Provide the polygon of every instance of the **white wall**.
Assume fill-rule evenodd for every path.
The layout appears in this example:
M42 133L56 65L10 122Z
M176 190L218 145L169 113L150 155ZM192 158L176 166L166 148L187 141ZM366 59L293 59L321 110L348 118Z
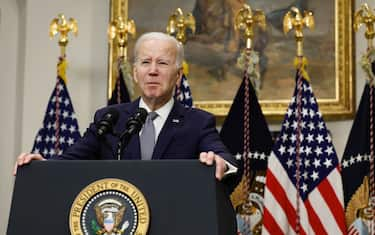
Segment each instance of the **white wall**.
M24 113L22 121L23 130L22 137L22 151L29 151L32 147L32 142L38 129L41 125L46 108L47 102L55 83L57 58L60 52L57 42L57 38L50 40L48 37L48 27L50 22L58 13L63 12L67 18L73 16L78 22L79 31L77 37L70 40L67 50L68 70L67 69L68 87L81 129L86 127L91 119L92 112L100 105L104 105L106 96L107 62L107 46L106 31L109 8L105 6L107 1L96 0L96 5L92 4L90 0L81 1L69 0L61 1L33 0L26 10L26 41L24 83L23 99L24 109ZM98 84L102 85L102 87L95 86Z
M20 129L18 125L21 123L20 114L21 99L19 99L22 86L21 78L22 66L19 65L21 61L19 55L24 48L18 39L23 35L20 31L20 24L23 20L23 12L19 11L17 2L13 0L4 0L0 6L0 94L0 106L2 110L0 117L1 128L0 147L0 177L1 181L0 188L0 234L5 234L6 223L8 218L8 213L10 205L10 193L12 189L13 179L11 172L14 157L19 146L18 140L20 137Z
M68 88L77 114L81 132L86 128L95 109L105 104L106 100L107 56L106 32L108 13L108 1L100 0L67 0L63 1L51 0L1 0L0 9L0 101L2 112L0 116L1 129L0 144L0 234L5 234L7 223L14 177L11 176L11 170L17 154L23 151L30 151L36 133L42 122L48 99L54 86L56 74L56 64L59 51L57 44L57 38L51 41L48 37L48 27L51 19L59 13L63 13L68 17L74 17L78 20L79 36L70 40L67 51L67 57L69 62L68 75ZM344 121L328 122L327 124L333 135L333 139L338 155L342 155L353 120ZM357 103L358 104L365 82L364 75L361 70L357 70L355 74ZM356 34L356 66L361 55L359 54L365 50L366 42L361 34ZM280 125L272 125L271 130L278 130ZM356 9L364 0L356 0Z
M1 0L0 9L0 101L2 112L0 116L1 129L0 144L1 153L0 162L0 234L5 234L6 230L12 189L14 178L11 174L16 155L22 152L30 152L35 135L42 124L43 116L47 106L47 102L55 83L56 73L56 65L60 51L57 42L57 37L51 41L48 37L49 23L59 13L64 13L66 17L73 17L78 21L79 33L78 37L70 40L67 50L68 68L67 74L68 80L68 88L77 116L81 132L87 127L95 109L106 104L107 78L107 56L108 50L106 32L109 14L109 1L97 0L66 0L62 1L40 0Z

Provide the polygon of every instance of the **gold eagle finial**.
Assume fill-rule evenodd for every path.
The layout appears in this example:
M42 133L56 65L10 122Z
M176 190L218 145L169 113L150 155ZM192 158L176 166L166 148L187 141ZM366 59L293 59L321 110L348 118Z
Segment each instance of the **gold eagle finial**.
M176 38L180 43L185 44L186 42L186 31L187 29L191 29L192 33L194 34L196 30L196 24L194 16L190 13L188 13L184 16L183 12L180 7L175 10L175 11L169 18L166 30L168 34L173 35L175 35Z
M375 20L375 16L373 10L365 3L361 5L360 9L355 12L353 21L353 27L356 32L357 32L362 25L365 25L366 29L365 34L365 36L368 41L368 48L373 48L372 41L375 35L374 26Z
M306 27L312 29L314 29L315 25L314 17L312 12L310 11L305 11L303 16L301 13L299 9L295 7L292 7L290 11L288 11L284 17L283 22L283 30L285 34L286 34L294 28L295 30L295 38L297 42L297 56L303 56L303 28Z
M126 54L128 41L128 34L132 35L133 39L135 37L136 33L136 26L134 20L123 19L120 15L118 18L110 22L108 29L108 37L110 41L116 40L118 44L119 52L119 56L127 58Z
M243 30L246 41L246 47L247 49L251 49L252 45L251 46L251 41L254 35L254 29L255 25L257 25L264 31L266 28L266 18L264 12L260 10L252 10L250 6L246 4L244 4L242 8L238 11L235 17L234 26L235 30Z
M71 32L76 36L78 35L78 30L77 21L73 18L69 18L68 22L63 14L59 14L58 17L54 18L51 22L49 28L49 37L52 39L56 34L60 33L59 44L61 48L61 56L65 56L65 47L67 46L68 42L68 33Z

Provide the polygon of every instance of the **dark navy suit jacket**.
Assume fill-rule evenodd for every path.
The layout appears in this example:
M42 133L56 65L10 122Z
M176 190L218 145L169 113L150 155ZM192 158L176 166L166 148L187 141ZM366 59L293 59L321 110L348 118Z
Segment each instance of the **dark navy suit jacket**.
M223 144L216 129L215 119L213 115L201 110L193 108L186 108L178 102L176 100L172 109L157 139L152 159L198 159L200 152L212 151L219 155L236 167L239 167L238 163ZM114 128L114 132L120 133L124 131L126 123L129 117L134 114L139 106L139 98L135 102L109 106L101 109L96 112L94 120L86 131L83 137L61 155L58 159L77 159L81 160L96 159L117 159L117 146L119 139L116 135L107 134L99 138L96 134L97 129L95 125L109 109L109 107L114 108L119 111L119 119ZM130 140L128 145L121 154L121 159L132 160L140 159L140 148L139 135L135 134Z

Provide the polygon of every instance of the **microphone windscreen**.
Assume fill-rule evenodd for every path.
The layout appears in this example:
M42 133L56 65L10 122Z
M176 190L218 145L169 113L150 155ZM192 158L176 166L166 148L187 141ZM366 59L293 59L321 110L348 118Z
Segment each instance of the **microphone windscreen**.
M116 109L112 108L109 108L108 111L103 114L102 117L96 125L97 127L97 134L98 136L102 136L107 133L110 132L112 132L113 126L114 125L117 123L119 117L119 113Z
M144 123L147 117L148 113L146 109L142 108L138 108L137 112L136 113L136 118L139 119L142 124Z
M135 133L140 131L143 125L144 124L148 114L147 112L148 111L143 108L138 108L135 113L131 116L129 118L126 124L126 128L125 132L130 135L132 135Z
M117 123L119 117L119 113L117 109L113 108L109 108L108 110L103 116L102 120L106 120L112 124L112 125Z

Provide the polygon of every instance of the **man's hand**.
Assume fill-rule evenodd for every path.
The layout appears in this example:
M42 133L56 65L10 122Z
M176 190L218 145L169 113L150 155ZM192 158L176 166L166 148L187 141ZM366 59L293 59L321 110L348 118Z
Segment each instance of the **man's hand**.
M16 175L18 166L21 166L29 163L34 160L47 160L40 155L41 154L25 153L21 153L17 158L17 160L14 167L13 173L14 177Z
M227 166L225 161L223 158L211 151L207 152L204 152L200 153L200 157L199 158L200 162L201 162L207 165L213 165L214 161L216 165L216 170L215 175L218 180L220 180L223 178L224 174L227 169Z

